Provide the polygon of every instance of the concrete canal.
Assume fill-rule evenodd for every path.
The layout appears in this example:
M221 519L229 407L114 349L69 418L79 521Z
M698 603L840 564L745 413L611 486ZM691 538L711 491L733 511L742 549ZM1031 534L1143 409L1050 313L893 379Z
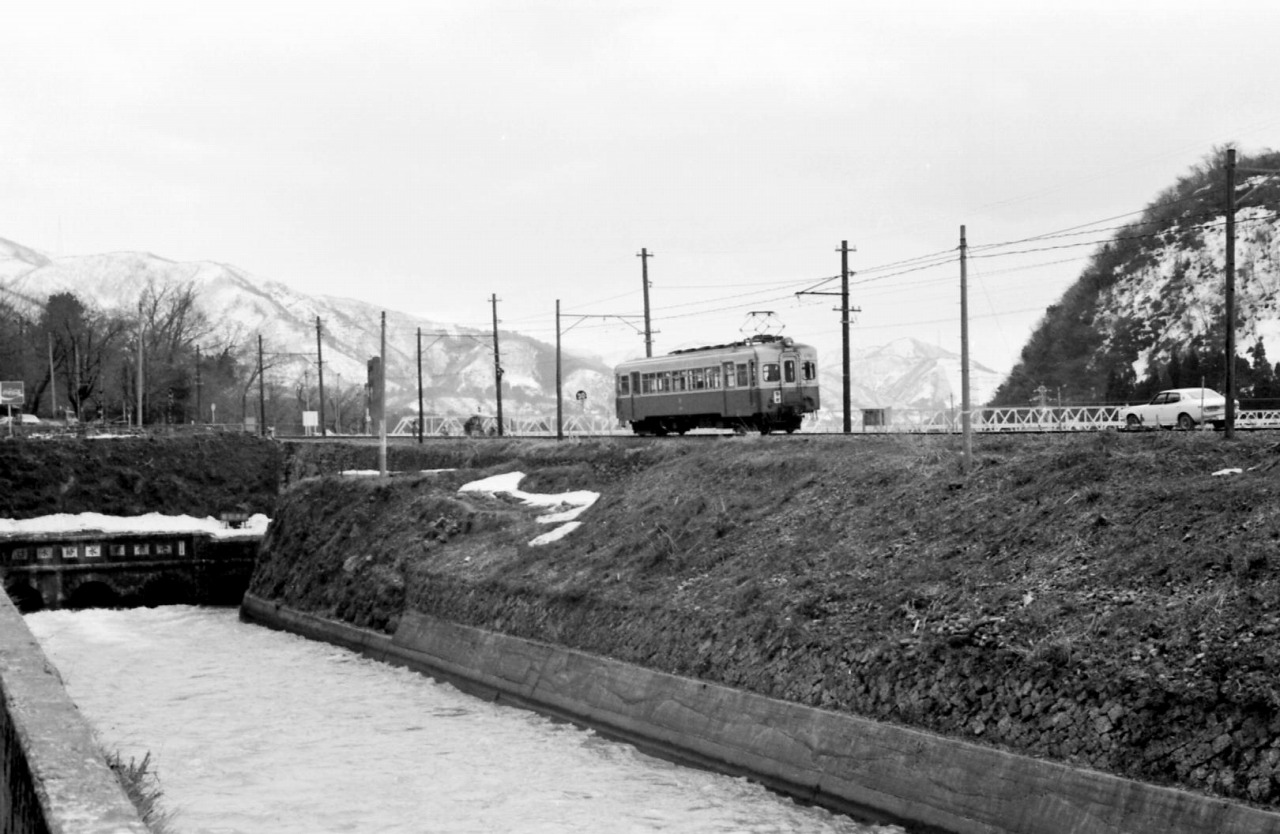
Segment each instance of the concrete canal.
M126 610L48 611L27 615L27 622L62 675L69 692L108 748L139 759L150 751L177 834L248 832L593 832L894 832L897 828L867 826L818 808L804 807L743 780L673 765L583 730L518 709L488 703L410 671L363 659L345 650L239 622L235 609L172 607Z

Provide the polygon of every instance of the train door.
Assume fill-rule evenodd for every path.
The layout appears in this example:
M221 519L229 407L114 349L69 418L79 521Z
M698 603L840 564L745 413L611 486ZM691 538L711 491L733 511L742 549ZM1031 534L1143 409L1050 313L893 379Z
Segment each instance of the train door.
M788 403L794 403L799 401L800 397L799 389L801 384L800 359L798 352L791 350L785 350L780 353L781 371L781 379L782 401Z
M618 374L616 380L616 417L621 422L630 422L636 420L635 396L639 391L640 380L638 372L624 372Z
M721 391L723 400L720 412L723 416L728 417L734 414L735 405L733 401L733 395L737 388L735 365L733 361L722 361Z

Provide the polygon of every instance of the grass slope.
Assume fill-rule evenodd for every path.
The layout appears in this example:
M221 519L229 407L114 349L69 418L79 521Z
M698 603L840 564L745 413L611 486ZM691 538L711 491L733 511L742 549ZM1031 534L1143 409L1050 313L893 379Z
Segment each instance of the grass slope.
M370 627L393 629L405 608L757 691L767 695L908 725L1035 755L1274 807L1280 802L1280 558L1280 469L1275 439L1252 435L1229 442L1211 433L1105 435L977 438L972 473L962 475L956 438L741 438L703 443L612 442L443 444L399 452L398 468L470 465L458 472L379 479L325 478L298 481L282 498L251 590L263 596ZM581 519L585 525L558 543L534 548L526 543L541 531L533 511L507 499L457 494L461 483L516 468L529 474L520 488L534 493L597 489L603 496ZM314 474L330 467L312 456L336 451L296 450L292 471Z

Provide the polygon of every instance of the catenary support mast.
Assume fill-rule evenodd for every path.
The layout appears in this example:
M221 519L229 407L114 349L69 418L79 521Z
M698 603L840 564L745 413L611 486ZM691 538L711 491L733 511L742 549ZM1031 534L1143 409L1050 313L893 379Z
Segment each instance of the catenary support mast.
M966 229L962 224L960 230L960 283L961 305L961 384L962 392L961 419L963 443L963 466L965 473L970 470L972 462L972 435L970 389L967 283L967 269L966 256L967 252Z
M655 254L647 252L647 248L642 248L641 252L636 256L642 258L642 278L644 313L644 328L646 357L652 357L652 337L648 273L646 261Z

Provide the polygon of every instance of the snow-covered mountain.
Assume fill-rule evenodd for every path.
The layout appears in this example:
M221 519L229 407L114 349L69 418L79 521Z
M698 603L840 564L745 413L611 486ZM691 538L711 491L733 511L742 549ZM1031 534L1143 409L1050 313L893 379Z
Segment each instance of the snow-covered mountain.
M0 237L0 296L30 314L53 293L68 292L101 310L136 311L138 299L151 287L190 285L213 328L211 341L240 346L249 365L256 361L257 338L260 334L276 379L297 381L314 372L317 317L320 321L327 384L365 382L368 359L380 353L382 309L356 299L304 294L280 282L265 279L230 265L212 262L179 263L148 253L126 252L54 259ZM495 411L493 342L492 335L387 309L389 409L417 409L417 330L423 331L423 380L431 413L460 415ZM554 346L504 330L499 334L504 386L504 409L554 411ZM566 392L587 391L590 411L612 412L611 369L596 361L566 354L562 360Z
M148 288L191 285L201 308L215 328L212 339L242 346L248 364L256 361L256 337L261 334L266 352L275 358L274 378L299 381L314 370L317 316L322 322L326 384L363 382L367 376L366 361L379 353L381 309L356 299L309 295L226 264L211 262L180 263L148 253L130 252L55 258L0 238L0 297L31 314L53 293L70 292L97 309L131 312ZM425 406L430 413L462 415L495 410L492 338L486 334L388 309L388 397L392 409L416 410L417 357L416 330L423 330ZM902 339L883 346L861 350L852 357L852 396L854 408L947 408L960 401L960 357L913 339ZM500 333L506 413L554 413L554 347L514 332ZM603 361L565 354L564 363L565 408L601 416L613 413L613 389L610 369ZM820 378L824 407L838 411L843 395L839 352L823 354ZM985 402L998 383L998 374L974 362L970 370L974 403ZM573 398L579 389L588 393L585 407Z
M876 408L936 410L959 406L962 400L960 356L940 347L911 338L901 338L884 345L851 351L851 404L854 409ZM839 352L823 355L824 362L820 374L824 408L839 411L842 398L842 372ZM990 399L1001 380L1000 374L970 359L970 390L972 404L979 405Z

